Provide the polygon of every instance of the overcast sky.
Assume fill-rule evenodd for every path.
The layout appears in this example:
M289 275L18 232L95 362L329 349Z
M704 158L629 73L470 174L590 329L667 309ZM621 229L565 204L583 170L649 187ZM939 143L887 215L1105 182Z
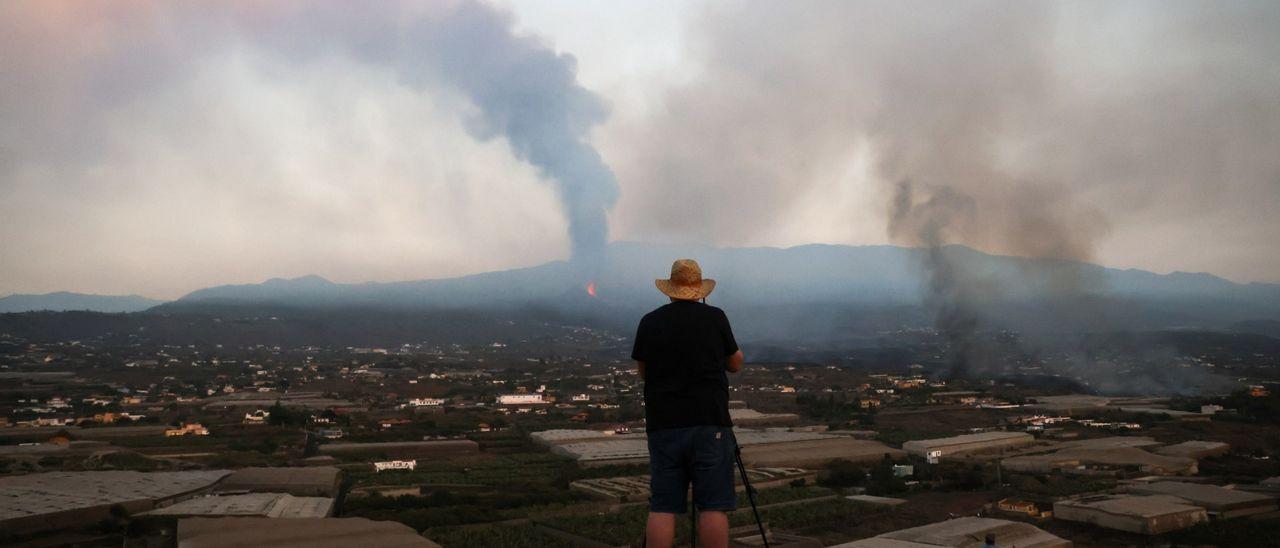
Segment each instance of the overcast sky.
M786 246L813 243L916 245L908 231L888 231L894 188L906 180L922 195L963 196L972 207L946 231L948 241L995 253L1080 258L1113 267L1211 272L1234 280L1280 282L1280 7L1275 1L861 2L530 1L526 2L314 3L27 2L0 2L0 295L63 290L173 298L204 286L314 274L342 282L418 280L561 260L608 229L608 240Z

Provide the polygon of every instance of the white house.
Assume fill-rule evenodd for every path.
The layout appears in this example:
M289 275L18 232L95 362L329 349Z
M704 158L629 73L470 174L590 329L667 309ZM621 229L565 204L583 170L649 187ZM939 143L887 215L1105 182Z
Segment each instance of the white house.
M501 405L518 405L541 404L547 403L542 393L534 393L532 394L506 394L498 396L497 403Z
M408 404L415 407L428 406L443 406L446 400L442 398L415 398L409 400Z
M394 460L390 461L373 462L376 472L380 472L390 470L416 470L416 460Z

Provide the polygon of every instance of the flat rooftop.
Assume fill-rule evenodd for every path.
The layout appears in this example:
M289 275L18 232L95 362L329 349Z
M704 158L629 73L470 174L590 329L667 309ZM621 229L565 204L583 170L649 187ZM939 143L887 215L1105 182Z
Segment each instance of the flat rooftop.
M363 518L302 518L283 520L271 520L256 518L230 517L226 518L185 518L179 520L177 530L178 544L184 548L237 548L245 546L271 546L277 548L348 548L354 546L373 546L389 548L439 548L439 545L421 536L413 529L401 523L389 521L374 521Z
M844 498L852 501L875 505L886 506L895 506L907 503L908 499L895 498L870 495L851 495Z
M586 429L552 429L529 434L532 440L545 444L555 444L579 441L594 440L601 441L619 439L645 439L645 435L641 433L633 434L617 434L602 431Z
M473 440L460 439L456 440L409 441L399 442L342 443L326 444L319 446L319 453L356 452L404 449L469 451L479 451L479 445Z
M304 495L323 494L329 496L336 495L338 481L341 473L338 468L330 466L313 466L311 467L255 467L236 470L220 482L216 489L220 491L273 491L289 493L295 495Z
M1195 458L1206 456L1227 453L1230 449L1229 444L1221 442L1203 441L1187 441L1184 442L1159 448L1155 450L1156 453L1169 456L1175 456Z
M756 460L761 466L791 464L785 455L776 456L778 451L798 450L798 457L812 457L814 449L828 449L838 446L844 449L836 450L830 458L835 458L842 455L851 456L871 452L878 458L887 453L901 455L900 451L876 442L812 432L736 430L735 435L743 449L744 459L749 461ZM552 430L530 434L534 439L550 445L553 452L572 458L584 463L601 463L611 461L632 461L647 460L649 455L646 435L639 434L604 435L592 430ZM809 446L808 450L801 449L800 442L820 442Z
M995 535L996 546L1015 546L1019 548L1070 548L1072 543L1026 523L980 517L962 517L928 525L895 531L867 539L837 545L832 548L930 548L945 547L966 548L979 546L987 534Z
M927 451L974 445L978 446L990 444L993 448L1011 444L1031 444L1035 442L1035 438L1031 435L1024 432L1014 432L994 431L960 435L951 437L909 441L903 444L903 449L910 451Z
M740 422L744 423L760 423L774 421L780 422L785 421L798 421L801 417L792 413L764 413L748 408L729 408L730 419L736 423Z
M1182 482L1163 481L1137 486L1130 487L1130 491L1135 493L1153 495L1172 495L1211 510L1222 510L1239 507L1246 507L1258 505L1276 505L1276 499L1262 494L1234 490L1214 485Z
M872 440L862 440L845 437L825 437L817 439L803 439L789 442L743 445L742 458L745 463L754 466L821 466L834 459L841 458L856 462L879 462L887 455L892 459L904 458L907 454L899 449L890 447L881 442Z
M1067 448L1077 448L1104 449L1122 447L1147 448L1163 445L1152 437L1144 436L1112 436L1110 437L1094 438L1084 439L1062 442L1058 447Z
M341 399L325 398L321 392L292 392L288 393L274 392L254 392L248 391L216 396L204 400L206 408L260 407L266 409L278 402L283 406L321 409L333 407L349 407L354 405L351 401Z
M188 517L199 516L229 516L277 518L321 518L329 516L333 509L334 499L326 497L297 497L283 493L252 493L244 494L195 497L166 507L147 512L143 515Z
M133 501L170 498L209 487L231 472L226 470L206 471L156 472L110 471L56 472L0 477L0 520L40 515L68 510Z
M1054 503L1055 509L1060 506L1088 509L1110 514L1148 519L1190 512L1203 512L1202 508L1188 504L1184 501L1176 497L1161 495L1142 496L1138 495L1099 495L1080 499L1059 501Z

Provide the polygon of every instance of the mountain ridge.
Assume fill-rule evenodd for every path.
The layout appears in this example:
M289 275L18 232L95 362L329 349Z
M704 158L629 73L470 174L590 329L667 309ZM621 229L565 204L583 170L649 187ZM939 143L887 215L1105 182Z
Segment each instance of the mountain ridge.
M77 310L112 313L138 312L152 308L166 302L137 295L102 295L59 291L42 294L13 294L0 298L0 313L12 313L38 311L52 311L56 312Z
M522 273L557 272L574 283L580 283L593 276L573 278L570 272L559 272L572 265L567 261L559 260L532 266L486 272L454 277L384 282L333 282L314 274L292 278L272 278L261 283L219 285L194 291L172 302L183 303L195 301L249 299L262 296L257 294L273 288L282 292L269 296L280 297L311 291L349 290L359 292L381 289L392 290L435 285L476 283L488 280L515 277ZM1106 275L1105 283L1113 289L1175 293L1192 289L1217 288L1235 290L1259 289L1280 294L1280 285L1258 282L1239 283L1209 273L1176 271L1164 274L1134 268L1120 269L1070 259L1032 258L989 254L963 246L953 245L942 249L945 254L961 255L960 260L978 260L1005 264L1000 267L1037 265L1043 268L1064 265L1083 270L1085 275L1102 273ZM853 253L864 259L869 255L882 255L881 259L921 259L908 256L924 254L926 249L884 245L851 246L835 244L807 244L789 247L746 247L724 248L701 245L647 244L632 242L616 242L610 246L610 258L616 258L619 250L630 253L639 248L644 260L659 251L666 251L672 259L687 255L696 258L699 252L713 255L710 260L700 259L709 277L716 277L715 266L737 267L741 264L722 265L721 255L755 255L764 254L801 255ZM901 263L876 266L900 269L887 274L920 276L920 272L912 272ZM652 262L645 267L655 276L662 276L668 262ZM1183 287L1139 287L1143 281L1170 284L1182 284ZM607 271L607 264L606 271L599 273L601 277L616 279L633 277ZM622 266L635 270L639 259L624 260ZM1008 275L1008 271L1000 272L987 268L976 271L988 274ZM750 262L738 260L730 263Z

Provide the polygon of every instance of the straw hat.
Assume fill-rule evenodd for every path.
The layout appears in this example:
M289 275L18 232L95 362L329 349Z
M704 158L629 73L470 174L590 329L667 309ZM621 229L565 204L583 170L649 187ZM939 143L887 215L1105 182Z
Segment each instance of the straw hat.
M670 279L655 279L655 284L659 291L674 299L687 300L698 300L706 297L713 291L716 285L716 281L711 279L703 279L701 269L697 262L691 259L679 259L674 262L671 269Z

